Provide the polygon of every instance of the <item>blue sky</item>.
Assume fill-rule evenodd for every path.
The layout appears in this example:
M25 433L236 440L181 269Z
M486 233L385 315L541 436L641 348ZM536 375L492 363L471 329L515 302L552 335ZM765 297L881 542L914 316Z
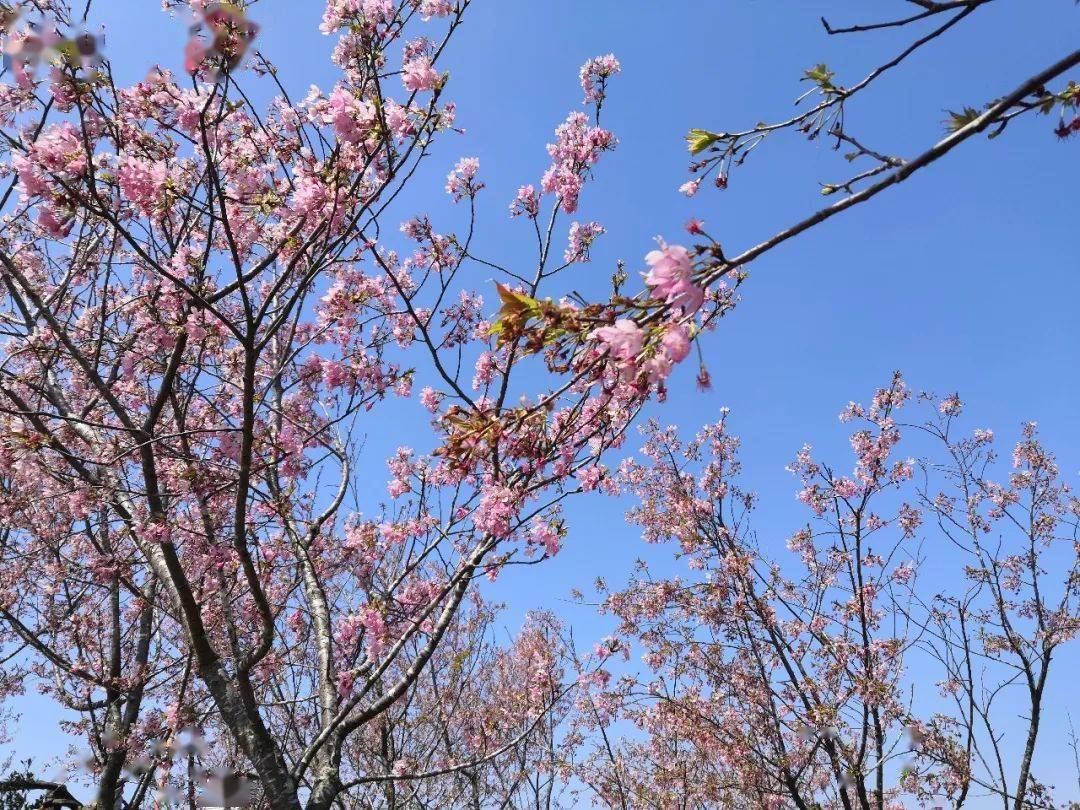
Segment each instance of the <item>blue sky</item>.
M1035 419L1069 476L1080 467L1076 403L1080 348L1080 267L1075 202L1080 174L1076 142L1060 142L1052 135L1053 119L1021 119L997 140L974 139L900 186L779 248L754 264L740 306L703 345L715 389L698 394L689 364L674 376L669 401L649 414L692 431L729 406L743 442L746 483L763 496L757 524L762 544L780 553L785 538L805 517L785 465L806 440L846 466L846 433L835 416L849 399L865 399L900 368L913 388L962 393L977 424L995 428L1008 447L1022 420ZM577 218L603 222L607 231L571 282L577 290L602 294L616 258L637 270L657 234L678 241L684 221L698 215L731 254L756 243L823 204L817 183L845 179L848 165L825 144L781 133L758 150L723 193L708 189L689 201L675 191L686 178L685 134L690 128L739 129L790 115L802 70L824 60L843 84L852 84L911 40L911 30L829 38L817 20L823 14L836 24L906 13L906 3L814 1L477 0L446 60L464 134L443 141L418 179L410 206L432 212L437 228L461 225L442 190L442 178L461 155L478 155L487 189L481 194L478 254L510 264L528 259L531 236L522 223L507 222L506 206L519 184L537 181L547 163L544 145L569 110L581 108L577 69L590 56L614 51L624 70L612 83L604 121L620 139L619 149L603 158ZM993 3L851 104L847 128L879 150L910 157L942 137L945 110L988 102L1076 46L1080 17L1072 0ZM510 573L493 591L510 605L509 623L531 606L560 606L571 586L586 588L598 573L614 584L626 578L637 555L660 559L668 552L647 548L621 518L626 503L597 497L576 501L568 511L571 530L564 552L545 566ZM91 21L107 23L106 50L123 78L140 79L152 62L179 69L186 24L158 13L155 3L96 0ZM264 0L253 14L263 26L258 42L299 96L311 82L328 89L334 75L325 57L331 43L316 31L319 3ZM30 699L19 748L42 758L63 745L45 706ZM371 458L380 476L384 448L424 442L424 434L369 425ZM581 610L569 612L583 641L604 634L604 624ZM1064 749L1054 764L1060 785L1068 771ZM483 270L476 268L476 286L490 288Z

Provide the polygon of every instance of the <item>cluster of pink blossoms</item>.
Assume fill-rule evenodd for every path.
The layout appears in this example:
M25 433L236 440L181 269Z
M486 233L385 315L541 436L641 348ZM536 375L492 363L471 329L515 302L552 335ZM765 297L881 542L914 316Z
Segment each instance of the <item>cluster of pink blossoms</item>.
M430 386L425 386L420 393L420 402L429 412L433 414L437 413L441 405L443 399L443 395Z
M554 161L542 177L541 184L543 191L555 195L567 213L574 213L577 209L579 196L584 183L584 178L590 167L596 163L603 152L614 148L617 142L612 133L597 126L591 126L585 113L573 112L556 130L556 141L546 148Z
M591 170L603 152L613 149L618 143L611 132L598 126L599 109L604 96L606 79L620 71L618 60L611 54L589 59L581 68L581 80L586 92L585 103L596 105L597 122L592 122L584 112L573 112L555 129L555 143L547 143L547 150L553 161L542 176L539 191L531 184L521 186L509 206L511 217L524 216L534 220L538 218L540 193L554 194L560 207L568 214L577 211L581 192ZM578 244L586 248L588 235L596 236L602 229L595 222L583 226L575 223L574 227L578 229ZM575 234L571 232L571 249L566 252L566 262L587 260L587 254L574 249Z
M690 353L689 329L685 324L671 323L665 328L657 351L641 364L641 369L646 375L649 383L658 383L669 377L675 365L683 361Z
M512 522L517 515L520 502L520 495L509 487L493 485L483 487L480 504L473 513L473 524L480 531L493 537L508 537L512 530Z
M428 21L435 17L444 17L449 15L453 9L450 0L421 0L419 6L419 10L423 21Z
M121 159L118 178L122 193L134 204L139 212L149 216L162 199L162 191L168 178L169 170L165 161L152 161L124 155Z
M524 215L531 219L536 219L539 213L539 195L534 186L528 184L520 187L515 198L510 205L510 212L512 217Z
M420 56L405 63L403 67L403 83L406 89L413 92L429 91L435 88L439 80L439 75L432 65L430 58L426 56Z
M402 72L402 78L405 88L411 92L421 92L433 90L439 85L440 76L433 66L430 43L422 38L409 43L405 48Z
M570 229L568 246L564 254L564 258L567 263L583 263L589 261L589 249L591 245L605 230L602 225L596 222L583 223L573 222Z
M526 541L532 546L538 546L543 548L546 554L553 556L557 554L561 548L561 538L557 529L547 522L538 522L533 525L530 530Z
M349 144L361 143L371 135L377 118L375 106L372 102L359 99L343 85L338 84L324 103L313 108L312 113L324 123L332 125L339 140Z
M583 65L580 71L581 86L585 94L584 103L593 103L600 104L605 99L606 79L620 72L622 66L613 54L608 55L591 58Z
M480 354L475 363L475 372L472 384L473 390L479 390L487 388L492 382L495 374L498 370L494 353L486 351Z
M447 176L446 190L452 197L455 203L467 197L471 198L485 185L481 182L476 181L476 177L479 171L479 159L474 157L460 159L453 170Z
M354 646L362 636L364 640L366 651L370 657L377 657L385 647L389 634L385 619L379 611L371 607L367 607L358 612L338 621L334 634L334 640L342 648L348 649Z
M592 337L607 346L609 357L628 365L634 363L644 344L645 338L645 331L629 318L620 318L615 321L613 325L598 328L592 333Z
M592 332L591 337L605 347L609 358L616 362L625 381L632 382L643 372L649 384L661 382L669 376L675 365L686 359L691 347L688 327L684 324L673 322L666 326L651 356L640 358L648 334L630 318L620 318L611 326L600 327Z
M412 488L409 481L415 470L411 448L405 447L399 447L394 455L387 462L388 466L393 477L389 483L387 489L391 497L397 498L411 491Z
M663 326L658 338L650 342L650 334L631 318L619 318L610 326L599 327L590 336L606 349L608 357L616 363L624 380L633 380L643 372L649 383L661 382L669 376L674 366L686 359L690 352L690 330L684 319L694 315L705 302L705 290L693 279L694 267L688 250L680 245L669 245L660 240L660 248L647 254L646 261L650 269L645 275L645 282L651 289L651 296L669 306L669 322ZM707 388L707 378L699 377L699 384Z
M326 5L320 29L324 33L329 34L347 25L358 18L369 26L373 26L393 19L394 13L394 5L393 0L331 0Z
M38 221L52 237L66 236L74 223L62 183L72 182L86 173L88 169L85 149L79 132L69 121L52 126L43 131L24 154L15 154L12 158L12 166L18 175L23 199L38 196L46 198L49 204L39 207Z
M644 280L652 289L652 295L672 306L680 308L684 314L692 314L699 309L704 301L704 289L693 280L694 269L687 248L679 245L668 245L660 240L660 248L647 254L646 261L650 268Z

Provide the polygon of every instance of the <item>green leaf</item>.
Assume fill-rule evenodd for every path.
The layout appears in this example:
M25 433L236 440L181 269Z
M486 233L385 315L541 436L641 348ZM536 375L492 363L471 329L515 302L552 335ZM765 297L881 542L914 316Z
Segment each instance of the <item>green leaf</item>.
M528 313L538 308L539 302L535 299L523 293L515 291L505 284L496 283L498 293L503 304L502 314L523 314Z
M833 88L832 79L835 73L829 70L825 64L821 63L810 69L804 72L805 79L812 81L823 88Z
M497 290L502 303L498 318L490 328L490 334L495 335L510 330L511 334L524 328L529 319L540 313L540 302L524 293L518 292L501 283L496 283Z
M686 137L691 154L696 155L713 145L719 140L721 136L704 129L692 129Z
M946 122L946 129L950 132L955 132L966 126L979 117L980 113L977 109L965 106L962 111L958 112L948 110L949 118Z

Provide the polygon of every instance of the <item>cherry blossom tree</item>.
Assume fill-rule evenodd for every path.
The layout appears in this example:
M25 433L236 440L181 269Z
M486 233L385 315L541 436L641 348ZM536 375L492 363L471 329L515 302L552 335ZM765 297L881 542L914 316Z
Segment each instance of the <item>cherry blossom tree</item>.
M902 416L912 397L899 375L865 407L853 403L841 417L859 424L850 441L854 456L851 472L816 459L804 446L791 466L810 520L787 539L788 558L767 553L780 544L755 534L751 520L758 498L740 485L739 441L729 431L727 415L685 444L673 430L648 425L642 460L624 463L619 480L641 499L628 517L642 526L647 542L673 544L683 573L660 577L643 564L626 588L605 594L602 608L620 620L612 647L643 652L644 674L593 682L592 722L606 728L624 718L641 730L614 747L599 745L583 769L583 778L610 806L693 806L899 808L910 802L961 807L992 799L1005 808L1061 806L1037 777L1039 732L1047 686L1057 650L1080 634L1080 504L1030 424L1024 427L1006 471L997 462L992 431L964 428L958 396L921 403L932 410L927 421L906 425ZM929 439L931 456L922 462L898 456L902 433ZM1008 744L1003 730L1020 714L1019 740Z
M457 233L441 225L446 211L396 218L431 150L455 130L446 54L473 0L328 0L320 26L333 42L334 86L293 99L276 66L259 49L255 3L164 2L166 9L196 16L181 75L155 66L141 83L121 87L85 27L93 5L36 0L0 12L11 83L0 84L0 129L6 149L0 242L0 661L0 700L33 685L71 713L67 729L85 740L99 807L194 799L196 784L212 780L223 804L242 795L267 807L551 804L567 784L586 722L603 731L609 696L569 696L577 683L600 684L616 641L583 660L556 616L534 615L511 642L498 640L477 584L558 554L567 532L560 505L572 495L616 486L604 462L648 401L664 398L670 372L736 303L747 263L788 238L904 179L971 136L1035 108L1074 109L1076 92L1042 87L1080 62L1075 52L1026 80L919 158L886 165L881 179L824 211L730 260L696 219L687 227L695 245L660 242L644 259L643 286L618 267L609 299L592 303L573 296L567 273L586 261L604 225L571 219L616 137L600 121L619 63L611 54L590 59L578 75L584 99L553 131L544 175L524 179L507 212L535 256L527 271L478 254L474 241L477 206L487 193L478 160L462 157L446 179L447 204L465 224ZM879 806L891 734L908 719L894 699L868 691L898 672L905 644L870 645L876 614L864 604L848 636L854 668L829 675L829 697L874 719L856 758L840 737L799 749L837 778L876 762ZM428 410L429 451L401 447L388 459L385 491L359 436L392 423L395 399L415 397ZM928 719L916 771L921 784L999 782L956 757L966 738L944 719ZM690 142L704 175L745 157L748 136L698 131ZM826 117L852 96L823 69L813 74ZM1040 683L1047 665L1017 632L1007 647ZM925 3L919 19L971 14L983 2ZM460 271L472 262L497 275L495 290L474 290ZM630 777L616 768L612 783L622 796ZM977 610L947 604L968 622Z
M466 609L475 578L557 553L562 541L561 500L601 484L600 454L620 442L632 415L687 353L691 320L715 318L731 305L731 295L697 287L686 250L666 247L655 255L653 325L617 319L611 308L540 299L537 293L586 256L601 226L573 224L562 260L554 246L562 213L573 213L594 166L616 139L598 123L608 79L620 69L612 56L589 62L581 76L592 118L577 110L558 126L540 187L524 186L510 207L538 248L530 277L501 269L502 316L493 326L480 296L456 280L472 253L472 220L481 183L475 159L463 159L446 180L451 200L469 207L468 233L441 234L426 215L402 224L406 254L385 245L381 216L454 120L439 61L470 2L329 2L322 29L339 37L333 56L342 76L331 90L291 101L272 64L251 46L259 28L235 5L209 4L186 54L192 82L157 68L132 88L117 88L108 66L59 57L40 78L27 60L3 91L4 136L11 154L1 265L5 295L2 400L2 599L6 694L30 679L78 718L69 729L88 738L100 805L140 804L174 777L175 755L248 773L268 807L327 807L366 787L376 796L408 781L448 774L490 781L480 764L531 762L562 694L550 632L529 626L506 652L481 643L489 608ZM388 461L390 482L377 515L360 513L373 492L355 435L386 398L409 397L420 378L436 451L422 457L403 447ZM521 391L512 372L541 352L557 383L548 391ZM508 795L530 783L502 765L498 772ZM259 82L277 91L263 112L249 100ZM66 6L52 4L48 26L75 26ZM189 726L208 736L212 752L180 737ZM38 29L16 29L10 35L25 45Z

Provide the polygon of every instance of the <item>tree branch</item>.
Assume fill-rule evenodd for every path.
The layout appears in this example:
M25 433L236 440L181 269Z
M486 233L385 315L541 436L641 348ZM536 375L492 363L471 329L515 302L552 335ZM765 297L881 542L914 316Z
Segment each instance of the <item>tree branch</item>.
M983 131L997 121L1013 107L1048 82L1080 63L1080 50L1076 50L1024 82L1011 92L989 107L986 111L883 179L859 192L843 199L784 230L733 258L710 269L702 279L707 284L713 283L730 270L746 264L784 242L845 210L868 200L886 189L903 181L920 169L929 165L969 138Z

